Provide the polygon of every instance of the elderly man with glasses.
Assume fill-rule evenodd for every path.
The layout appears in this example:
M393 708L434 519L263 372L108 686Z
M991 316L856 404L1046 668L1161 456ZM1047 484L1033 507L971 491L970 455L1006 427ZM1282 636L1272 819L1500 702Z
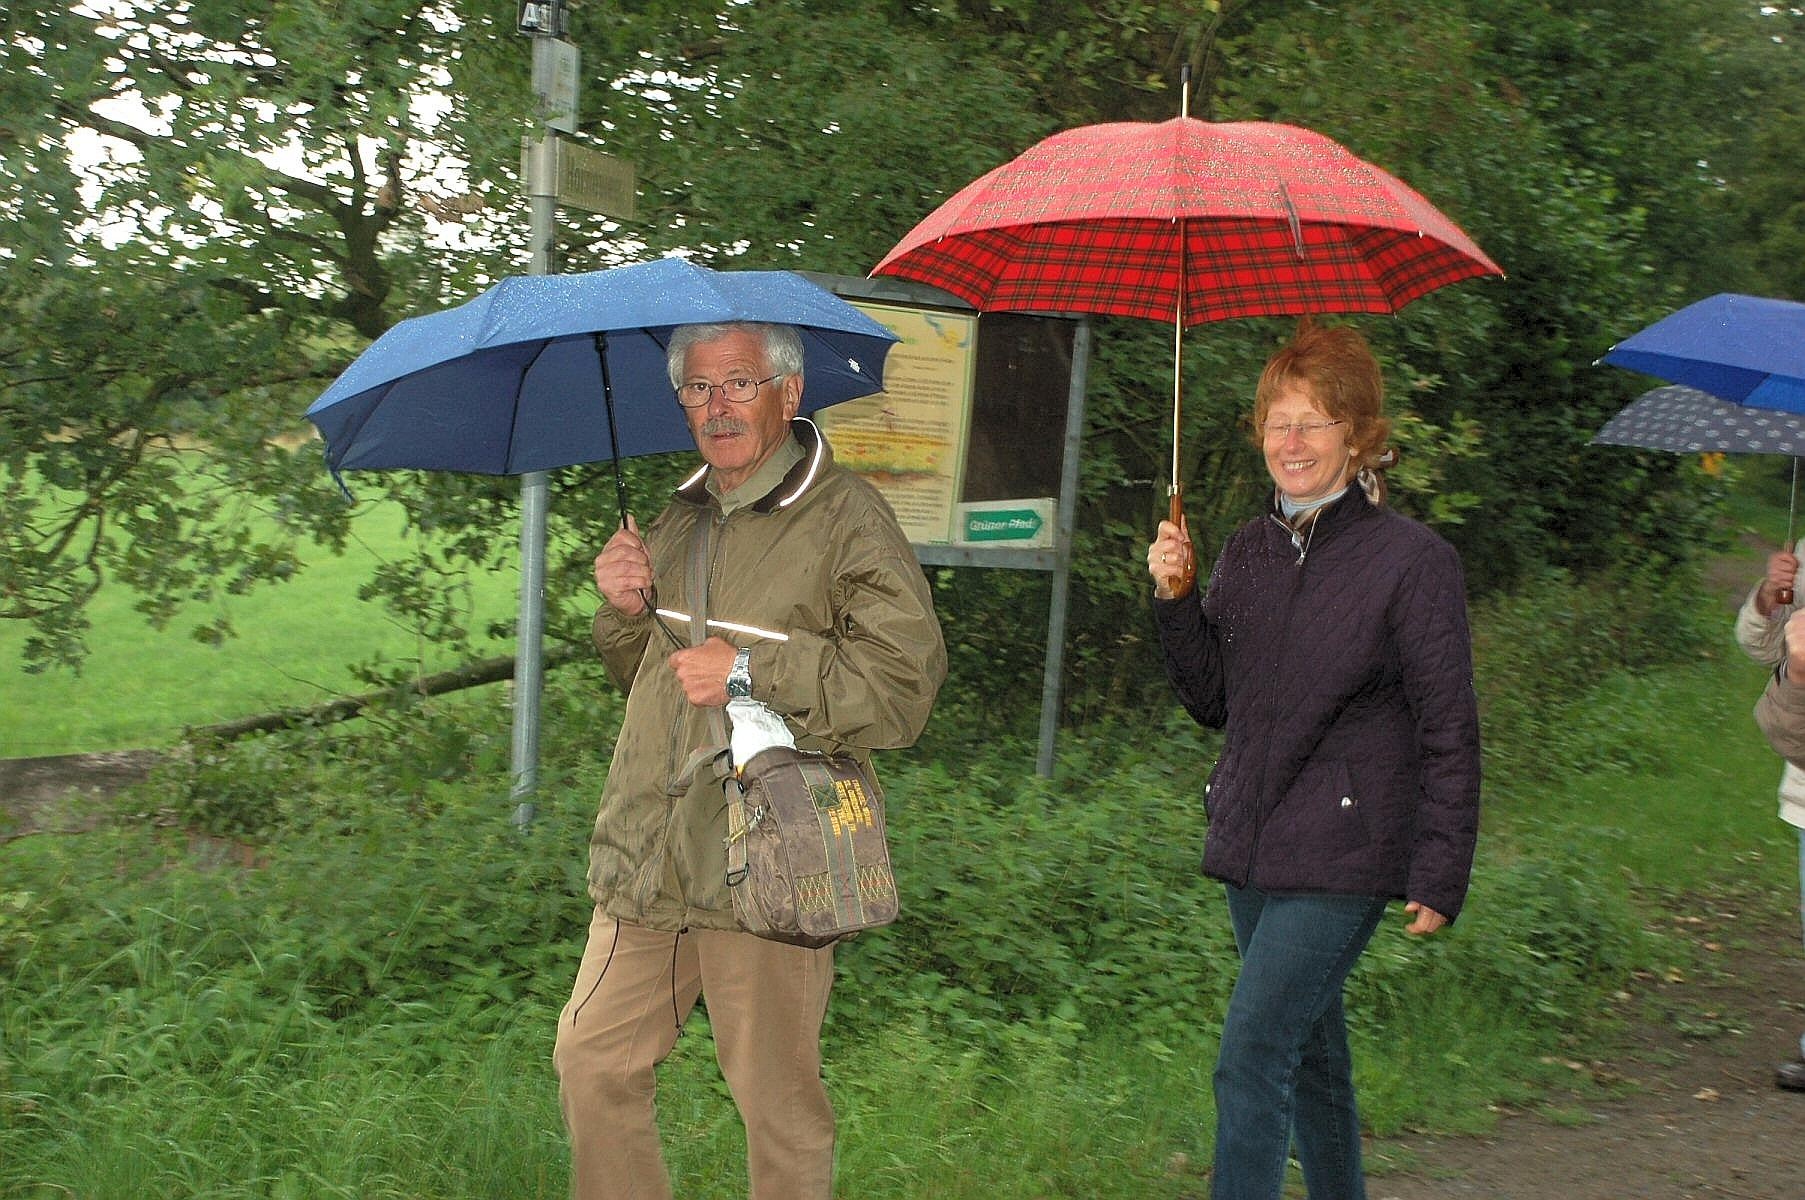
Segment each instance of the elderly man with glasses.
M924 726L946 668L945 648L922 571L890 508L871 485L836 464L818 428L797 416L805 382L801 338L789 325L679 326L667 351L671 382L704 462L643 534L633 518L610 538L594 564L602 605L594 620L593 641L629 699L591 840L589 886L596 908L570 1002L560 1015L554 1056L572 1148L573 1194L583 1200L671 1197L654 1118L655 1075L699 995L705 995L718 1060L746 1127L751 1200L830 1200L835 1121L821 1077L819 1038L833 976L833 948L807 949L741 931L725 883L725 806L708 711L741 697L758 700L782 718L800 748L857 754L912 744ZM712 526L707 617L721 632L690 645L686 578L693 531L704 521Z

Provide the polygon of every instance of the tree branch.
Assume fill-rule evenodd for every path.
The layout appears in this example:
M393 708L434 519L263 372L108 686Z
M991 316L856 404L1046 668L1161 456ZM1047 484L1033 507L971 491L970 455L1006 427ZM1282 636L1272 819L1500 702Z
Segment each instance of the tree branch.
M485 659L464 666L418 678L402 689L387 689L336 699L316 706L291 708L209 725L190 727L184 733L185 742L232 740L251 733L330 724L354 718L366 708L401 695L433 696L514 678L516 659L510 656ZM580 646L554 645L545 651L543 665L548 670L576 660L586 651Z

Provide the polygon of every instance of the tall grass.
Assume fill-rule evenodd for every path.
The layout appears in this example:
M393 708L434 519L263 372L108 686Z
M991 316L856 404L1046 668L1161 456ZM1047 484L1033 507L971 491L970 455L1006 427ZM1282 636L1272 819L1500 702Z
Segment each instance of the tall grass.
M540 823L523 839L507 826L505 728L481 696L377 716L380 729L262 739L167 771L131 805L259 834L259 865L249 870L197 864L181 839L135 823L77 838L24 838L0 852L0 1196L559 1197L565 1190L565 1156L549 1063L552 1023L580 951L582 849L617 710L594 675L573 667L550 689ZM1100 733L1069 738L1059 780L1029 778L1030 747L1010 744L946 763L895 755L885 764L909 909L902 923L844 946L827 1035L828 1081L841 1119L840 1192L882 1198L1194 1197L1203 1193L1212 1122L1207 1073L1233 967L1218 890L1197 878L1196 768L1209 747L1177 722L1159 736ZM1393 913L1350 981L1350 1007L1365 1121L1375 1131L1484 1128L1497 1102L1523 1102L1563 1073L1558 1060L1598 1055L1632 976L1685 961L1664 913L1702 890L1732 886L1789 895L1792 842L1773 814L1774 761L1746 718L1761 672L1728 656L1639 671L1607 670L1559 705L1594 717L1535 725L1553 769L1494 772L1471 902L1455 929L1428 941L1405 938ZM678 1193L695 1200L744 1195L743 1139L699 1014L660 1076L660 1120Z
M255 738L174 760L121 805L121 823L81 837L28 837L0 847L0 1197L562 1197L567 1163L549 1060L553 1025L587 928L582 855L620 704L592 665L554 677L544 699L539 823L523 836L508 826L506 697L496 688L371 714L349 727ZM1208 1074L1234 964L1219 890L1196 874L1203 833L1196 792L1215 742L1178 716L1066 735L1055 781L1031 777L1032 748L934 733L937 751L885 756L905 919L843 947L827 1035L828 1082L840 1118L839 1189L850 1198L1178 1200L1203 1194L1213 1121ZM1773 815L1776 763L1747 716L1764 674L1729 647L1726 619L1672 580L1625 592L1555 578L1474 614L1487 751L1485 826L1469 906L1456 928L1427 941L1405 937L1394 911L1349 981L1349 1013L1365 1122L1379 1136L1405 1129L1476 1130L1566 1074L1559 1060L1603 1053L1635 973L1671 969L1690 953L1669 918L1698 895L1733 888L1752 910L1783 912L1794 887L1794 840ZM185 725L308 700L355 682L340 663L380 653L433 665L432 649L354 596L366 564L321 557L296 584L244 598L240 639L217 651L176 633L150 637L124 602L105 595L86 674L20 678L0 696L3 755L166 743ZM743 1136L699 1011L660 1076L660 1120L677 1193L691 1200L744 1195ZM192 830L244 841L255 866L190 851ZM511 579L476 584L480 613L512 613ZM393 555L401 528L363 521L367 555Z

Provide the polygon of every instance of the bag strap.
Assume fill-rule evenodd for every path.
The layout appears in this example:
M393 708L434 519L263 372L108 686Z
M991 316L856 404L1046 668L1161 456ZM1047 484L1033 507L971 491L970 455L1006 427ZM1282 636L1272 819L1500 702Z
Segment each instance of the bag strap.
M726 856L725 881L729 887L738 887L748 875L748 852L745 839L750 830L747 815L734 801L744 792L731 760L731 741L723 707L710 707L707 711L708 743L694 752L686 765L685 776L711 759L720 764L721 783L726 801L729 831L724 841ZM687 584L691 613L690 635L692 645L701 645L707 638L706 626L711 569L710 548L713 520L706 512L699 517L692 535Z
M692 532L688 564L687 589L691 609L690 626L690 645L699 646L707 639L706 625L711 568L710 553L713 521L706 511L698 516Z
M711 540L714 522L705 510L698 517L692 532L687 579L687 592L691 610L690 623L690 645L700 646L708 638L706 630L709 586L711 571ZM730 741L723 707L711 707L706 710L708 736L704 744L696 748L685 762L679 778L686 780L707 763L716 762L719 775L731 777Z

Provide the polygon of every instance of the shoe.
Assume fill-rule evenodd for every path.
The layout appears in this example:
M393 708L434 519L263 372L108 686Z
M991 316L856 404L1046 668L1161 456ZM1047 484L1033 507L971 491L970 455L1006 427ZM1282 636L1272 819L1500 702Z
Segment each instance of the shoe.
M1793 1060L1779 1065L1776 1071L1775 1082L1777 1087L1784 1090L1805 1092L1805 1061Z

